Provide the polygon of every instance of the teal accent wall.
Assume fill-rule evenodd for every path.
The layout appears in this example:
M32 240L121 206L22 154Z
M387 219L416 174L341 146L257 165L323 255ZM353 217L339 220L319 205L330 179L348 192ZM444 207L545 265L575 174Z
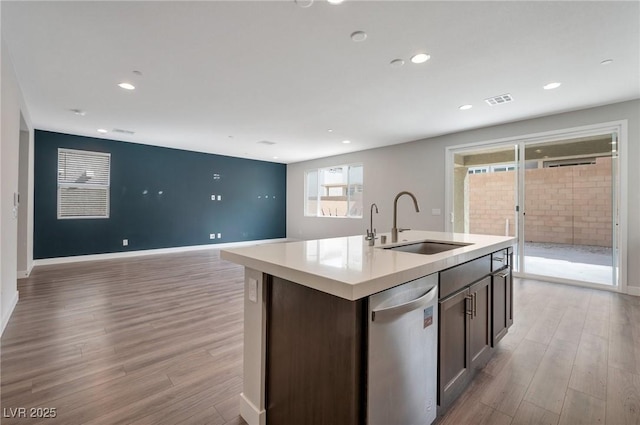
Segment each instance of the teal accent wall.
M38 259L222 243L279 238L286 238L286 165L281 164L95 138L36 130L34 145L34 258ZM102 219L57 219L57 155L58 147L111 153L110 217ZM211 201L211 195L221 195L222 201ZM211 240L210 233L220 233L222 237ZM129 246L122 246L122 239L128 239Z

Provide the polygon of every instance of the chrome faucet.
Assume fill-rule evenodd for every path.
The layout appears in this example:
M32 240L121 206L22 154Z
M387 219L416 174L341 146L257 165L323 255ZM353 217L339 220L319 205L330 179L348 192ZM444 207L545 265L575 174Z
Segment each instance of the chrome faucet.
M399 230L401 231L406 229L398 229L397 226L397 207L398 199L403 195L409 195L413 200L416 212L420 211L416 197L410 192L406 191L402 191L396 195L394 202L393 221L393 226L391 230L392 243L397 242Z
M374 202L371 206L370 219L370 225L371 233L368 228L367 230L367 234L366 239L369 240L369 245L372 246L374 245L375 241L376 230L373 227L373 210L375 206L375 213L379 213L377 205Z

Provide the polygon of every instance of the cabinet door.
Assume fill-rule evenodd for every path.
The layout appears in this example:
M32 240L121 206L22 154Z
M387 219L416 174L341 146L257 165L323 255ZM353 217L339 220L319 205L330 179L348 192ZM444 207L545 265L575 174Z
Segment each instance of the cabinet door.
M491 276L488 276L469 287L469 291L471 298L471 316L469 330L469 344L471 368L482 368L490 358L491 354L491 323L492 317L491 300Z
M510 311L508 311L509 307L510 292L509 288L510 274L507 276L503 275L509 270L498 271L492 275L492 318L492 346L494 346L506 335L509 325Z
M513 275L512 273L513 255L510 248L509 253L510 262L509 260L509 274L506 279L507 279L506 285L507 293L506 297L507 307L507 328L511 327L513 323L514 316L513 307Z
M438 403L441 409L445 409L465 388L467 381L470 363L468 345L469 324L471 303L468 289L465 289L439 302L439 341L438 354L439 358L438 383Z

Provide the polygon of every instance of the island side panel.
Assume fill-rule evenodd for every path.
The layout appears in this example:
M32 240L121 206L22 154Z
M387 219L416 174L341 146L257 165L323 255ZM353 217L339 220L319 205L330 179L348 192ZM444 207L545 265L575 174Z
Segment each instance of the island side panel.
M265 394L266 334L266 280L269 276L257 270L245 267L244 308L244 336L243 359L243 391L240 396L240 414L249 425L266 425Z
M317 425L364 425L366 408L366 350L366 319L366 300L351 301L334 296L274 276L268 281L267 302L267 380L266 385L267 425L294 424Z

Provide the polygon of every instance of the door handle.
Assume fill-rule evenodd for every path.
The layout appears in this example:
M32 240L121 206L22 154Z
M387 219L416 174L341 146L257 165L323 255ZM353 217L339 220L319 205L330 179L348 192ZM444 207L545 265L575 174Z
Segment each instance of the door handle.
M473 295L473 317L476 317L477 315L477 292L474 292Z
M504 278L508 277L511 273L511 269L509 268L505 268L491 274L494 276L501 277L499 278Z

